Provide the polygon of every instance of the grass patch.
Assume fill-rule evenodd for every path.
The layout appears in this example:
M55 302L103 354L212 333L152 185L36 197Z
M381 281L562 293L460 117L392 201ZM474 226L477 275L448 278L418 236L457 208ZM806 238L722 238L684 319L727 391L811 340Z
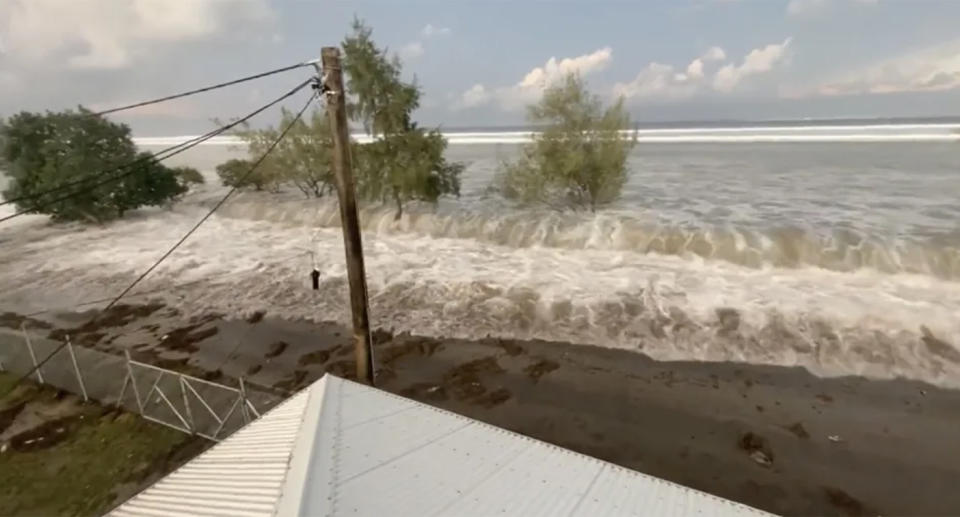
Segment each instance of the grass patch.
M14 375L7 373L0 373L0 397L4 397L5 400L7 394L14 388L16 381L18 377ZM0 405L2 405L4 401L0 401Z
M78 401L69 417L46 427L56 427L50 431L60 434L46 446L14 447L19 441L15 437L9 440L6 452L0 454L0 513L23 515L99 515L115 505L120 494L127 496L146 481L151 474L168 471L180 460L178 452L189 448L199 440L185 434L144 420L133 414L110 411L93 404L83 404ZM29 396L28 403L41 407L55 400L48 389L33 389L26 393L20 389L15 397L17 404ZM15 377L0 373L0 389L8 388ZM0 409L14 402L12 396L0 401ZM43 432L43 424L34 428L34 434Z

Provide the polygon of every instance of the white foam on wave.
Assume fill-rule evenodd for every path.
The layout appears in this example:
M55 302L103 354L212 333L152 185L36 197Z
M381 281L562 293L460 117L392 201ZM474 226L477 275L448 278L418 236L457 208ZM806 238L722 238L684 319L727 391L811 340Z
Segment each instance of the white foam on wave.
M624 131L624 134L636 134L639 143L845 143L858 142L871 143L878 142L945 142L960 141L960 124L886 124L864 125L778 126L696 128L661 128ZM452 131L443 133L450 143L458 145L495 144L520 144L529 142L535 133L530 131L473 131L467 132ZM139 145L175 145L197 137L189 135L161 137L138 137L133 140ZM217 136L201 145L243 145L243 140L232 136ZM353 138L360 142L370 142L371 136L364 134L354 134Z
M960 353L922 340L921 324L945 342L960 343L960 284L926 276L867 272L842 273L815 269L746 268L720 262L610 250L507 247L473 240L367 231L364 240L372 316L377 326L430 335L475 338L487 335L569 341L640 350L658 359L730 361L804 366L822 375L857 374L886 378L901 376L960 387ZM138 288L142 290L168 289L164 300L187 311L213 310L239 315L262 309L279 316L349 322L342 240L338 229L302 223L310 217L277 222L231 217L228 211L213 217ZM175 242L201 215L216 189L210 187L171 210L153 209L99 228L51 227L35 220L19 224L15 231L0 229L4 267L0 271L0 309L26 312L57 307L70 310L80 302L110 296L150 265L167 244ZM320 291L309 288L310 252L323 275ZM736 324L719 316L725 308L736 312ZM251 193L234 200L242 204L257 199Z

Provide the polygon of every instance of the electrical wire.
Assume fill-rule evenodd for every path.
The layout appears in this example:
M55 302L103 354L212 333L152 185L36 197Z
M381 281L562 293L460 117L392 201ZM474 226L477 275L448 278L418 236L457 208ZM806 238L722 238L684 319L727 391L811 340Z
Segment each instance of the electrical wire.
M268 71L222 83L159 98L91 113L90 116L99 116L149 105L180 98L221 88L272 75L307 66L312 66L316 64L316 60L313 60Z
M128 293L171 255L237 191L238 187L234 186L177 242L108 304L103 310L91 319L88 325L94 322L113 307ZM318 94L313 92L307 101L294 118L284 129L260 157L240 179L237 184L241 184L261 164L299 120ZM66 346L68 342L64 342L26 373L18 378L3 395L4 396L11 392L17 385L35 372Z
M262 112L290 97L311 83L314 79L308 79L280 97L241 118L226 125L172 147L160 151L148 158L144 158L106 172L91 176L42 192L19 198L38 197L94 179L99 178L113 172L135 165L143 160L149 160L153 159L159 162L181 153L231 129L243 123ZM135 168L124 173L101 180L84 188L35 206L21 210L0 219L1 223L28 213L32 213L46 207L88 192L108 183L119 180L136 173L139 169ZM169 154L158 156L165 152ZM8 201L13 203L16 199Z
M97 178L103 176L155 159L159 162L180 152L173 153L168 156L160 156L166 153L174 151L181 147L190 145L194 142L200 143L201 142L223 132L225 128L219 128L194 138L166 148L133 161L104 171L99 174L82 178L64 183L53 188L39 192L25 195L0 202L0 206L15 203L23 200L36 198L75 186Z

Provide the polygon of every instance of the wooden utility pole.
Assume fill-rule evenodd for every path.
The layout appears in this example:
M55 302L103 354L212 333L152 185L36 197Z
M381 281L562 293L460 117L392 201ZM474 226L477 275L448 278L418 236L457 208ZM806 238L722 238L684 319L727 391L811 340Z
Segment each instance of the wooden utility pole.
M333 168L338 193L348 275L354 337L357 379L373 386L373 355L368 316L368 301L362 243L357 210L352 169L349 133L346 114L345 98L339 49L335 47L324 47L321 52L323 91L325 96L333 143Z

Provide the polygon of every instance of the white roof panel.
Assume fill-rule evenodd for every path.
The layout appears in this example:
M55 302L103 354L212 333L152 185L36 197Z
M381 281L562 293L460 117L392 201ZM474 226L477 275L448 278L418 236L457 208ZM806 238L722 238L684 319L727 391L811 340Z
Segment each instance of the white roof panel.
M254 517L274 515L295 443L303 421L304 412L311 390L304 390L273 409L263 418L253 422L203 453L112 511L111 516L199 516Z
M509 515L562 515L753 516L766 515L758 510L605 462L379 390L328 375L302 392L118 508L116 515L253 515L314 516L445 515L468 516Z
M287 501L292 512L301 515L454 515L458 516L515 515L689 515L722 516L765 515L758 510L630 470L439 409L349 381L328 376L320 418L314 433L314 442L321 445L312 449L300 502Z

